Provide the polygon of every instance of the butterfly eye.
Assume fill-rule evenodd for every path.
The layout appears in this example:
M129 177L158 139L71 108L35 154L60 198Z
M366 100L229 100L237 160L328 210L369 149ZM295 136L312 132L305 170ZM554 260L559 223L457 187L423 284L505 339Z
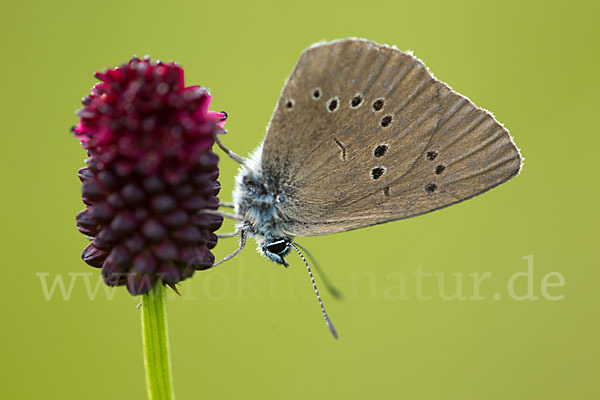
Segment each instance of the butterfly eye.
M279 240L279 241L271 243L266 246L267 251L275 254L279 254L285 251L288 247L288 246L287 242L283 240Z

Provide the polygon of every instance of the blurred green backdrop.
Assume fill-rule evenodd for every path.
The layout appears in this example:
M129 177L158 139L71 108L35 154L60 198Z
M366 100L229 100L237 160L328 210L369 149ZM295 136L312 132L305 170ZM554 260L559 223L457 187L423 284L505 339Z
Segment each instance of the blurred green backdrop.
M215 271L200 273L181 287L183 298L169 297L169 320L175 385L178 398L344 399L381 398L436 399L598 399L599 301L597 149L600 145L598 126L599 2L525 1L332 2L307 0L299 2L57 1L3 2L0 9L2 145L0 158L2 190L2 254L0 398L7 399L145 399L138 303L123 290L105 292L97 272L78 258L87 241L75 228L74 215L83 208L76 172L83 165L84 153L70 132L80 100L94 83L93 71L125 61L133 54L180 62L186 70L186 83L208 86L214 96L213 109L229 111L225 142L238 153L246 154L260 142L283 83L302 50L317 40L357 36L413 50L438 77L492 112L509 128L527 160L521 176L473 200L414 219L336 235L302 240L347 296L341 303L324 293L326 304L341 337L335 343L324 325L304 267L294 256L287 271L258 256L250 246L241 256ZM229 201L236 165L222 156L222 198ZM516 300L528 291L527 277L515 275L532 267L531 283L535 300ZM221 241L215 252L218 259L235 248L235 239ZM72 291L64 299L59 287L47 294L58 275ZM446 298L457 291L457 278L461 282L464 299ZM483 278L479 294L473 292L473 279ZM515 295L508 291L513 276ZM414 274L423 273L422 285Z

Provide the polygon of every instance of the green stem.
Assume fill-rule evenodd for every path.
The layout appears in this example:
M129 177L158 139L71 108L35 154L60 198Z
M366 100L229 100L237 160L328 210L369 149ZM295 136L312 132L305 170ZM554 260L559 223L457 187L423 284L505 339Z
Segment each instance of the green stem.
M172 384L167 328L166 305L166 295L164 287L161 282L157 282L152 290L146 295L142 295L142 327L144 358L148 395L150 400L170 400L174 399Z

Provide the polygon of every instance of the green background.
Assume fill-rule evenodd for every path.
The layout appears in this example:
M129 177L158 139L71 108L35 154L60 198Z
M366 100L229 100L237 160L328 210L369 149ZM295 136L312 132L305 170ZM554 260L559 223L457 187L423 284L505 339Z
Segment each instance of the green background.
M258 256L251 245L237 258L214 271L200 273L181 287L183 298L169 297L169 318L174 380L178 398L344 399L383 398L432 399L598 399L599 332L598 193L599 102L598 2L456 1L328 1L260 2L3 1L0 11L2 139L0 161L1 202L0 397L4 399L145 399L138 303L120 287L110 301L102 286L91 301L84 283L87 276L93 290L99 282L99 271L86 266L78 257L87 240L75 229L74 215L83 208L76 172L83 165L84 153L68 129L77 122L74 111L95 81L92 74L106 66L117 65L134 54L180 62L186 70L186 83L208 86L214 96L212 109L229 111L228 134L223 140L238 153L246 154L260 142L284 81L302 50L317 40L358 36L412 50L441 79L489 110L510 129L526 160L521 176L473 200L418 218L330 236L302 240L347 296L341 303L322 293L341 338L336 343L325 327L304 266L294 256L287 271ZM527 256L533 256L533 295L539 299L518 301L508 295L508 282L515 273L527 271ZM447 295L456 291L455 274L461 274L466 300L446 300L439 294L438 276L424 278L422 290L431 300L418 299L417 269L444 277ZM222 200L230 200L236 164L221 157ZM51 283L58 276L74 286L66 301L58 290L46 301L41 281ZM548 288L549 295L565 298L549 301L541 292L542 278L553 271L564 277L564 286ZM480 300L474 300L471 273L491 274L481 285ZM235 248L235 239L222 240L216 250L217 259ZM519 277L515 289L520 296L527 291L525 278ZM398 287L401 273L405 278L404 297Z

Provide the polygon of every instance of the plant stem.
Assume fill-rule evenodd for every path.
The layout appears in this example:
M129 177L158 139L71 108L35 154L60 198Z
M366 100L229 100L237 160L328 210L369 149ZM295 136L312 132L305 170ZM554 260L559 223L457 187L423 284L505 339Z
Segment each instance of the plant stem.
M164 287L161 282L157 282L152 290L147 294L142 296L142 327L144 358L148 395L150 400L170 400L174 399L172 384L167 327L166 304L166 295Z

